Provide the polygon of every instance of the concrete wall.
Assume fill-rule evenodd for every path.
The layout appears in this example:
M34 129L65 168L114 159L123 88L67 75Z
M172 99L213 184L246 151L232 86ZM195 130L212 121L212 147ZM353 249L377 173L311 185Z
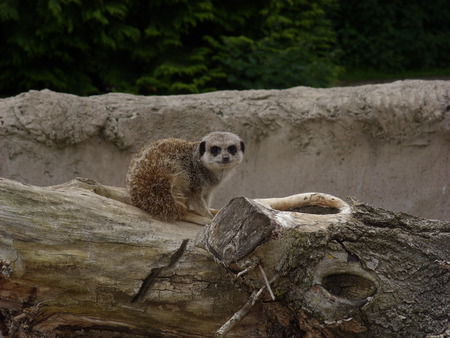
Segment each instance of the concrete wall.
M244 195L251 198L278 197L313 191L328 193L344 199L348 196L353 196L362 201L396 211L402 211L427 218L450 219L450 81L400 81L389 84L323 89L300 87L283 90L230 91L193 95L143 97L123 94L111 94L88 97L80 97L48 91L32 91L10 98L0 99L0 176L35 185L49 185L58 184L78 176L88 177L109 185L123 186L129 158L144 144L159 138L174 137L197 140L210 131L227 130L239 134L246 142L246 158L233 177L219 187L213 202L215 207L223 206L231 197Z

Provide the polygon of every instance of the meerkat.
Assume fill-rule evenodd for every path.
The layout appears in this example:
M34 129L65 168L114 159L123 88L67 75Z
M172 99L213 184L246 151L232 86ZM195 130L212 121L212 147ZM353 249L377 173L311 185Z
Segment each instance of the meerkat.
M156 218L166 221L182 220L203 225L210 222L216 210L208 209L212 191L231 173L233 169L242 162L245 148L244 144L240 137L230 132L212 132L204 137L200 142L189 142L185 140L173 138L159 140L146 146L131 160L127 175L127 188L133 205L147 211Z

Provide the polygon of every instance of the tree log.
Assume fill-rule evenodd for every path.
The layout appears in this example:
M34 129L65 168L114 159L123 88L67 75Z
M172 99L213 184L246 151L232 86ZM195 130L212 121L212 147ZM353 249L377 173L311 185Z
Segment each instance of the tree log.
M422 337L429 335L444 336L448 330L450 249L450 224L442 221L421 219L376 208L354 201L351 207L336 197L316 193L296 195L283 199L252 200L244 197L234 198L219 212L211 224L204 227L184 222L166 223L155 220L142 210L129 205L124 189L104 186L87 179L78 179L59 186L35 187L0 178L0 336L15 337L79 336L114 337L208 337L225 333L231 337Z

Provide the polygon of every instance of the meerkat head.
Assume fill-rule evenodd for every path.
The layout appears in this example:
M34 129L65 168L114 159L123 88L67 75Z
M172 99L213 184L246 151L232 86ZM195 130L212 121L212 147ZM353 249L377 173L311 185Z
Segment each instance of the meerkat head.
M204 137L200 143L199 148L200 159L204 166L213 171L233 168L242 162L245 146L239 136L229 132L212 132Z

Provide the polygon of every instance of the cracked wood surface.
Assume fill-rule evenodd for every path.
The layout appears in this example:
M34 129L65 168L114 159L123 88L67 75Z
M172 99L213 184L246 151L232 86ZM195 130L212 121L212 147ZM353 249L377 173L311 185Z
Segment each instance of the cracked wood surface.
M210 337L229 320L241 314L239 310L251 301L251 294L267 285L260 272L267 276L276 301L267 291L227 335L231 337L417 337L444 332L448 326L449 298L450 224L442 221L426 220L371 207L355 201L351 208L331 205L347 211L338 215L294 213L296 198L259 200L255 201L242 197L234 199L224 207L210 225L205 227L183 222L165 223L151 219L145 212L129 205L123 189L105 186L88 179L78 179L59 186L35 187L0 178L0 333L7 337L19 336L38 337L55 335L74 336L85 334L95 337L179 337ZM311 193L322 208L327 195ZM196 247L196 242L211 253Z
M0 278L0 308L11 310L11 318L20 313L30 313L16 320L27 335L63 331L65 326L74 329L99 329L133 335L170 335L172 331L180 335L207 336L221 325L246 296L229 285L222 269L202 250L194 247L194 239L201 227L190 223L162 223L149 218L147 214L141 210L102 195L114 196L119 199L126 200L123 190L99 185L89 180L75 180L63 185L43 188L1 179L0 234L0 260L2 267ZM151 273L159 271L151 285L144 285ZM31 332L27 332L23 325L28 319ZM243 323L241 330L247 330L249 324ZM7 329L0 324L0 332ZM14 327L12 318L10 327Z
M276 303L285 305L285 309L276 309L277 314L283 313L283 321L289 323L291 330L283 333L298 335L303 331L318 337L423 337L427 334L440 334L449 329L450 297L450 223L436 220L428 220L368 206L354 200L351 209L336 198L327 194L312 193L272 199L252 200L242 197L233 199L202 231L200 236L203 247L211 253L217 261L239 274L256 264L263 267L269 279L276 279L271 287L276 295ZM309 214L292 212L296 205L303 206L308 199L317 205L338 207L340 212L336 214ZM252 269L239 280L241 284L255 290L264 285L258 269ZM274 305L265 296L266 308ZM296 325L302 330L296 331L292 329Z

